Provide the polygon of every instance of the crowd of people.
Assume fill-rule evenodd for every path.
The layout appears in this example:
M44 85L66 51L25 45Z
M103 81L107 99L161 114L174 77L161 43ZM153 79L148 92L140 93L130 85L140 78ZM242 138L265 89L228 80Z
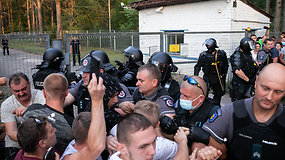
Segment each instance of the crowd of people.
M5 138L5 143L2 147L5 151L5 155L1 154L1 159L10 160L66 160L70 159L127 160L153 159L158 160L190 160L203 159L207 160L224 159L285 159L285 153L283 152L285 129L285 115L284 106L280 102L285 94L285 82L284 50L285 36L281 35L281 41L276 43L271 36L260 38L252 36L242 38L239 45L228 61L226 52L218 48L217 40L210 38L205 41L206 51L200 53L198 61L194 68L194 75L186 75L180 83L174 80L171 73L178 71L169 54L162 52L154 52L145 65L141 50L131 46L124 50L127 62L116 61L118 68L111 64L107 53L99 50L93 51L80 62L82 79L72 78L62 70L63 55L61 51L53 48L46 51L42 63L37 67L38 71L33 76L34 85L36 89L31 89L31 80L23 73L15 73L7 79L0 77L0 85L8 84L12 93L1 105L1 136ZM233 102L221 107L221 97L226 93L226 77L229 65L232 67L233 77L230 88L230 95ZM212 88L213 98L208 96ZM203 78L198 75L202 68ZM92 67L95 63L99 63L96 68Z

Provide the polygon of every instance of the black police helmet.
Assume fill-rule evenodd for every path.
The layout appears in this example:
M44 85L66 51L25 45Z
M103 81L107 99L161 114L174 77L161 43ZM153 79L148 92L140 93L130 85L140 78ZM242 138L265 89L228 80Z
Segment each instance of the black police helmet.
M61 64L64 59L64 57L62 51L58 49L54 48L50 48L46 50L43 56L43 61L41 65L40 64L40 68L59 68Z
M244 52L249 53L253 48L253 40L248 37L245 37L241 39L240 44L240 50L241 48Z
M205 41L206 48L207 46L208 51L212 52L215 51L215 48L218 48L216 40L214 38L210 38Z
M91 51L90 55L95 57L99 59L103 64L104 65L104 69L105 71L109 71L111 69L115 67L111 64L108 56L107 53L101 50L97 50L95 51Z
M173 64L173 60L172 59L167 53L161 52L154 52L151 57L148 61L148 63L151 63L157 65L161 72L162 77L161 82L163 83L169 80L170 77L171 79L171 72L176 72L178 68Z
M143 61L143 55L141 51L133 46L130 46L124 50L125 54L125 56L129 59L129 63L134 63L139 66L142 66L144 64Z

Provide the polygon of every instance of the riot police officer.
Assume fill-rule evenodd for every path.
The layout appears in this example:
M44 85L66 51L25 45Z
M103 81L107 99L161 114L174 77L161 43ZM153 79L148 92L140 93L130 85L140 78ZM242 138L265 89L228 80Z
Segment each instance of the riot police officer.
M50 48L46 50L43 56L43 62L39 65L36 66L36 69L40 69L37 72L32 75L34 85L35 89L39 89L42 90L43 88L43 84L44 80L49 74L54 73L59 73L64 74L64 68L62 62L63 64L64 57L62 51L59 50L55 48Z
M157 65L161 72L161 86L165 88L169 93L172 98L173 98L175 102L179 99L180 95L180 91L179 83L171 77L171 72L176 72L178 68L173 63L172 59L167 53L161 52L154 52L150 58L149 57L148 63L151 63Z
M114 66L111 64L108 56L107 53L101 50L93 50L95 51L91 51L90 54L91 55L99 59L102 63L101 66L103 70L104 68L104 72L110 75L119 82L121 82L121 81L118 77L118 71L115 66Z
M233 76L232 83L232 87L230 90L230 96L232 101L240 100L241 99L248 98L246 94L254 84L255 78L258 68L256 62L252 59L251 52L253 44L253 42L250 38L246 37L245 37L241 39L240 44L239 46L231 56L230 58L230 62L232 67Z
M136 77L138 70L138 68L144 64L143 59L143 55L141 51L133 46L130 46L124 50L125 56L127 58L125 64L120 63L122 62L116 61L115 61L119 67L118 70L119 71L118 74L123 84L124 84L128 87L135 87L137 82Z
M206 81L207 85L207 96L209 91L212 87L214 96L213 101L214 103L219 105L221 100L221 98L225 93L225 84L226 76L228 68L228 62L226 52L222 50L216 49L217 48L218 48L216 40L214 38L210 38L205 41L206 48L207 46L207 51L201 52L198 61L194 68L194 75L199 75L199 74L201 67L204 73L203 79Z

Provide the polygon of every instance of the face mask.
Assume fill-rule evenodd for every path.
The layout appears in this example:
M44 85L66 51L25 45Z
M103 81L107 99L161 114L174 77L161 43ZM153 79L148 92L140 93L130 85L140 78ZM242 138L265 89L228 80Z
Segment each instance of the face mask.
M197 105L193 106L192 107L192 103L198 99L201 95L198 96L198 97L191 101L192 100L185 100L180 98L180 104L181 108L182 108L186 110L194 110L200 103L200 101Z
M285 42L282 42L282 46L285 46Z

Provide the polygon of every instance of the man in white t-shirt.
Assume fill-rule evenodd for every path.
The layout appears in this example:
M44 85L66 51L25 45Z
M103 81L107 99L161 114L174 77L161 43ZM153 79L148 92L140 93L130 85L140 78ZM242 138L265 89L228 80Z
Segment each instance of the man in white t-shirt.
M158 127L159 125L159 108L157 104L153 102L145 100L142 100L137 103L134 107L134 112L137 113L141 114L147 118L151 123L154 129L157 136L156 140L156 144L155 148L156 152L153 159L155 160L164 159L173 159L175 156L177 152L178 147L177 143L174 142L167 139L163 138ZM117 152L116 144L118 143L117 138L115 138L117 133L117 126L116 126L111 130L111 134L107 139L107 148L110 153L114 153Z
M21 117L29 105L36 103L44 104L45 103L45 99L43 95L42 91L33 89L31 89L30 84L30 82L27 76L23 73L19 72L12 75L9 79L9 86L13 95L9 97L2 103L1 108L1 120L5 125L6 130L5 143L5 149L6 159L14 159L20 147L17 141L17 127L21 120Z

